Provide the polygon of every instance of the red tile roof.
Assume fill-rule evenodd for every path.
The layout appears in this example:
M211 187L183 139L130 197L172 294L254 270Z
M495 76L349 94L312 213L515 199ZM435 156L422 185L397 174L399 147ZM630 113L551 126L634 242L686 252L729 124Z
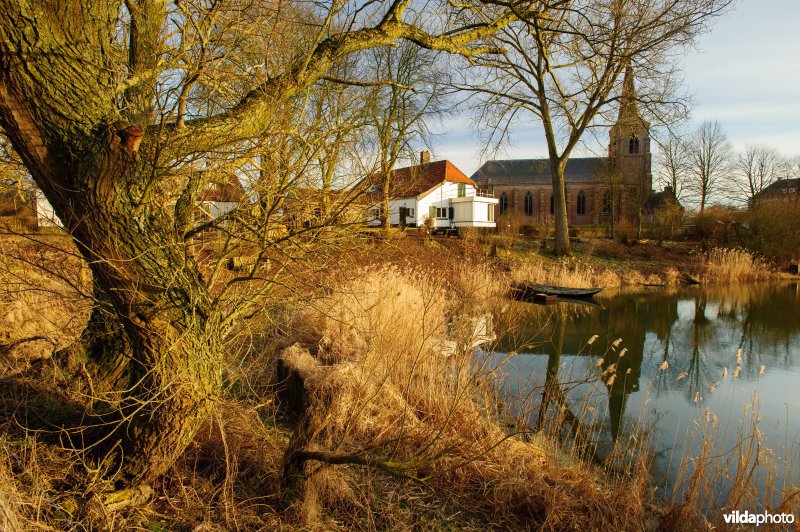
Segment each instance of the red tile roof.
M475 186L474 182L449 161L443 160L397 169L393 171L390 185L392 197L397 198L414 197L422 195L445 181L450 182L467 184ZM373 184L380 186L381 180L378 176ZM380 196L381 190L375 191Z
M205 202L241 202L244 197L244 191L240 182L237 176L232 174L228 178L228 182L224 183L214 182L210 183L200 191L198 201Z

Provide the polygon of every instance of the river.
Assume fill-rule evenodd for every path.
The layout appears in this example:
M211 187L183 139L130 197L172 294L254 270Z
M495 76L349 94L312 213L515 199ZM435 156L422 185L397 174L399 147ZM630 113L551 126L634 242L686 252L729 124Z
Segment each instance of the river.
M668 499L685 488L692 467L706 436L712 441L708 455L730 454L726 458L737 457L740 442L746 446L741 453L756 452L745 445L752 442L761 455L754 482L759 493L764 493L769 465L773 468L772 476L782 487L800 484L800 283L772 283L608 291L596 298L597 306L562 303L544 306L514 301L496 320L499 339L488 356L501 362L502 394L514 413L536 429L545 429L566 439L580 426L600 460L633 434L647 434L653 458L651 469L657 493ZM710 497L723 498L730 484L723 473L711 489ZM729 463L720 467L734 476L736 467Z

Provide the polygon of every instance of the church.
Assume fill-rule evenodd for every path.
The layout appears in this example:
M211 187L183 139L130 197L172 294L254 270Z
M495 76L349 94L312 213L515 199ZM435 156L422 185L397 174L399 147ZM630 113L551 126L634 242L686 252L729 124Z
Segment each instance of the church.
M611 127L607 157L569 158L564 174L569 225L606 223L613 214L615 220L636 223L640 214L644 216L669 195L669 191L653 195L652 184L650 138L650 124L641 117L637 104L632 67L627 67L625 75L617 122ZM482 165L471 178L479 187L489 190L498 201L498 216L514 216L523 224L533 225L545 222L555 212L549 159L519 159L515 160L491 160Z

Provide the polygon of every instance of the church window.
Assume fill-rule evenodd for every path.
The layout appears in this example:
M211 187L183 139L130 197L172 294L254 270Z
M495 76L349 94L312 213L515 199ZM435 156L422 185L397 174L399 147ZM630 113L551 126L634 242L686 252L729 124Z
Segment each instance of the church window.
M525 204L524 202L525 214L530 217L533 213L533 197L531 193L532 192L527 192L526 196L525 197Z
M508 197L506 192L503 192L500 197L499 200L500 214L504 214L507 211L508 207Z
M586 215L586 197L585 192L581 190L578 195L577 200L577 215Z
M639 139L636 137L632 135L629 142L629 153L632 154L638 154L639 152Z
M551 194L550 199L550 213L551 215L554 214L554 196L555 195Z
M602 213L605 217L611 215L612 211L612 195L610 191L606 191L603 196L602 209Z

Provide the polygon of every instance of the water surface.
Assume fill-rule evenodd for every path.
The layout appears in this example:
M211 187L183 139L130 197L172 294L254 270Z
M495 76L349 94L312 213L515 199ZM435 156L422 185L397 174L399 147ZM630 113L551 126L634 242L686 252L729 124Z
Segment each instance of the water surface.
M606 293L596 301L602 306L559 304L546 307L514 302L505 325L500 317L498 331L511 326L494 348L494 358L512 355L504 367L503 393L530 424L542 429L553 418L569 429L578 418L597 444L599 454L607 453L614 444L642 427L653 434L654 474L663 495L668 497L680 472L681 457L697 455L701 439L692 435L703 432L713 433L720 448L732 449L754 419L761 434L762 449L770 449L784 482L797 485L800 478L800 288L798 282L639 290L635 292ZM540 408L544 399L550 408Z

